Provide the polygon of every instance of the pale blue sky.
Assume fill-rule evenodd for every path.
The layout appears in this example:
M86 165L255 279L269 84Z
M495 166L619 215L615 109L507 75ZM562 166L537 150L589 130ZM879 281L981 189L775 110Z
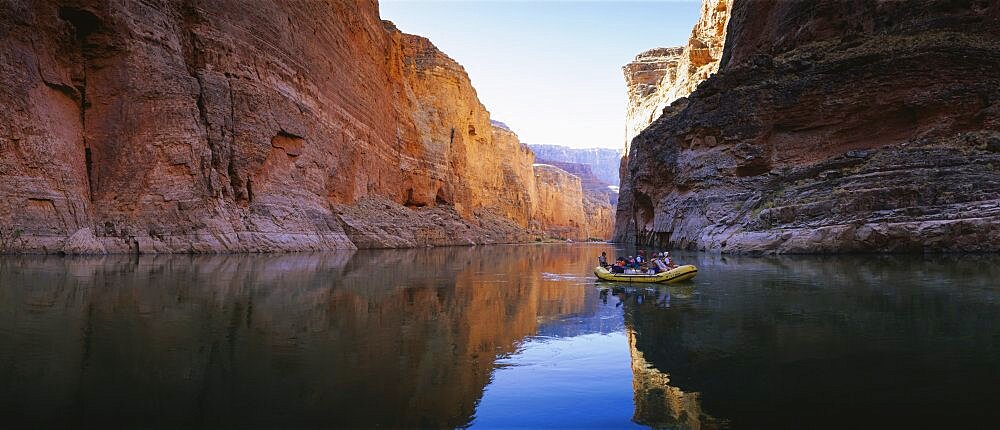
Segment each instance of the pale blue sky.
M394 22L401 31L427 37L444 52L464 66L481 100L493 118L507 123L525 143L556 144L578 147L622 147L624 138L625 84L620 68L641 51L660 46L677 46L686 42L700 12L700 1L444 1L380 0L381 17Z

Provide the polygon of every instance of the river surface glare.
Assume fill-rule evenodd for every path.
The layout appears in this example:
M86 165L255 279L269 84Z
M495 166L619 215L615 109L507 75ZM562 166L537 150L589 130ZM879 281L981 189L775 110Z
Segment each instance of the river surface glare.
M47 256L0 257L0 428L323 428L327 427L436 428L604 428L657 427L703 429L726 428L996 428L1000 413L1000 258L994 256L869 256L735 257L704 254L678 254L680 261L699 266L698 278L680 285L651 287L608 284L596 281L591 271L601 250L612 256L627 253L605 243L447 248L280 255L55 257Z

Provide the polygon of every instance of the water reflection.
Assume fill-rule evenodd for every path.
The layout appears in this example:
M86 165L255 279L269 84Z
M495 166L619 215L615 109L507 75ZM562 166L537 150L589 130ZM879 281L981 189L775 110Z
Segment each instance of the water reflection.
M680 253L677 258L700 267L695 283L664 287L596 284L591 272L595 256L612 248L604 245L558 245L397 250L267 256L53 257L0 257L0 427L217 427L296 428L333 427L626 427L632 425L693 429L738 428L993 426L1000 412L994 405L1000 378L1000 258L993 256L928 256L743 258Z
M648 290L622 289L626 327L632 352L636 399L635 420L649 425L682 428L793 428L952 427L956 425L992 426L1000 413L994 406L1000 375L1000 316L1000 259L994 256L892 256L741 258L691 255L701 269L695 294L683 301L666 289L655 294ZM670 294L669 307L652 296Z
M584 299L597 293L572 282L544 280L543 273L566 273L569 266L590 261L593 250L570 246L553 253L551 247L504 247L377 251L336 254L262 256L213 256L107 257L88 259L25 257L0 259L0 415L13 424L137 426L155 423L166 427L195 425L253 427L328 426L455 427L469 424L497 358L513 353L520 341L559 316L584 312Z
M656 428L691 429L712 429L725 427L727 423L716 419L702 410L698 392L686 392L678 387L671 385L670 375L647 361L644 353L638 346L635 319L629 318L624 321L631 363L634 413L632 418L634 422ZM609 295L617 299L618 304L624 304L627 314L633 315L643 309L656 309L662 312L669 312L672 298L687 299L694 295L694 287L688 284L665 286L617 286L601 288L600 295L604 301Z

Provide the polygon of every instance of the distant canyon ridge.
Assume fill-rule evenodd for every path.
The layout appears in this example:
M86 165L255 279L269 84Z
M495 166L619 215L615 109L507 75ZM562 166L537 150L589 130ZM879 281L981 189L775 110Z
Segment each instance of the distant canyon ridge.
M49 1L12 0L0 2L0 177L0 252L89 253L260 252L532 242L553 239L609 239L617 196L577 158L560 168L558 156L542 163L511 129L493 123L462 67L422 37L403 33L379 17L376 1L291 2L237 1L118 2L105 0Z
M629 97L625 150L614 234L617 242L687 249L741 253L856 252L1000 252L1000 2L923 0L900 2L853 0L784 1L776 0L704 0L699 20L685 46L648 50L624 67Z

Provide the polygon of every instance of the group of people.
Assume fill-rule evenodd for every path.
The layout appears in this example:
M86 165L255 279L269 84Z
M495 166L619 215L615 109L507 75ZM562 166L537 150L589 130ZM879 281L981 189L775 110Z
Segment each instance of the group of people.
M656 274L668 271L679 266L673 262L669 252L663 252L657 253L647 260L645 250L639 250L636 256L618 257L614 264L609 264L606 252L602 252L599 258L599 262L601 266L613 273L632 274Z

